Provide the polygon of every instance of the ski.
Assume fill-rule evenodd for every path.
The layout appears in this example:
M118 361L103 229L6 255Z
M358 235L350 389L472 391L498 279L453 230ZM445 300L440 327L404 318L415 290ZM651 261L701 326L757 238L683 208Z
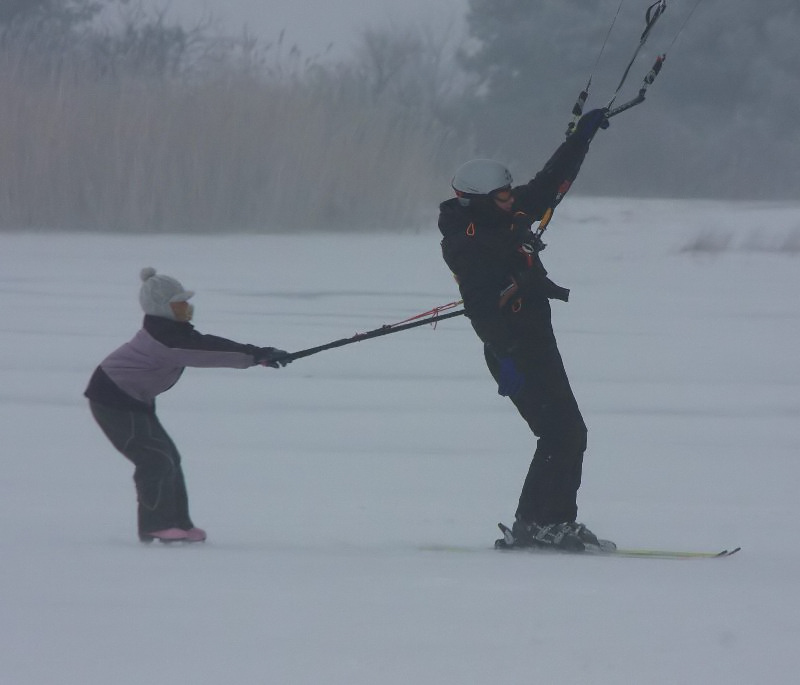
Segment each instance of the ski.
M542 548L520 547L497 545L493 548L485 546L455 545L435 543L420 545L416 549L425 552L469 553L481 553L499 550L517 554L524 553L535 555L550 555L629 558L676 560L724 558L728 557L740 551L740 547L715 551L662 550L656 549L637 548L609 550L587 550L583 552L571 552Z
M516 545L510 528L500 522L498 526L504 536L495 541L495 549L509 551L526 551L532 553L557 553L574 555L609 556L636 558L667 559L707 559L728 557L740 551L741 547L716 551L699 551L632 548L617 548L614 542L606 540L600 540L600 547L589 547L583 552L570 552L552 549L532 547L520 547Z
M694 551L672 550L640 549L642 548L626 549L618 549L612 552L600 553L615 556L639 558L682 559L702 559L721 558L728 557L740 551L742 547L737 547L732 549L724 549L720 551Z

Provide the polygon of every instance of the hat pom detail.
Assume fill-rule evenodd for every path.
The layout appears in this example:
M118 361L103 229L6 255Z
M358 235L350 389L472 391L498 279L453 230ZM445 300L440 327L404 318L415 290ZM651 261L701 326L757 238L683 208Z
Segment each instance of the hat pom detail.
M156 270L151 267L146 267L141 269L140 274L140 279L144 282L151 278L156 274Z

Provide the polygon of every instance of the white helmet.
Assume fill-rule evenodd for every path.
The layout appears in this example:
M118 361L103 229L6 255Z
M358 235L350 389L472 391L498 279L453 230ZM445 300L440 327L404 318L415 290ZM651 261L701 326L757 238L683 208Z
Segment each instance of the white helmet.
M513 179L508 169L499 162L489 159L474 159L461 165L456 171L451 185L458 193L468 195L487 195L497 190L511 186Z

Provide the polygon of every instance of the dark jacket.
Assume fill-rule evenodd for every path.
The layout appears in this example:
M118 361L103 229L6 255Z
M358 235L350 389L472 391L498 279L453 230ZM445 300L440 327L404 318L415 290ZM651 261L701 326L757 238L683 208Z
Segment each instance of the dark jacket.
M155 397L173 386L179 379L186 367L210 367L247 368L255 365L262 348L238 343L224 338L198 333L192 324L146 314L142 327L132 339L115 350L102 361L95 371L84 394L92 401L111 407L153 413L155 409Z
M465 206L458 197L440 204L439 228L443 236L441 244L443 256L458 282L466 313L480 339L501 356L515 349L523 341L552 340L549 298L567 299L568 291L549 280L539 256L542 245L531 229L533 223L540 220L548 209L556 206L576 177L588 149L588 143L571 138L560 146L542 170L529 183L512 188L514 202L512 213L504 212L488 197L473 199Z

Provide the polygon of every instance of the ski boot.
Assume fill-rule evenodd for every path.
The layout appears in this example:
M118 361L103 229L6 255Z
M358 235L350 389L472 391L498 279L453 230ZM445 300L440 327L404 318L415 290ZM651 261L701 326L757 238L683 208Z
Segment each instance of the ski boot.
M500 549L527 548L545 549L568 552L603 551L611 551L617 547L612 541L600 540L583 524L575 522L567 522L540 524L533 522L528 522L517 519L511 529L502 524L498 524L504 537L495 542L495 548Z

